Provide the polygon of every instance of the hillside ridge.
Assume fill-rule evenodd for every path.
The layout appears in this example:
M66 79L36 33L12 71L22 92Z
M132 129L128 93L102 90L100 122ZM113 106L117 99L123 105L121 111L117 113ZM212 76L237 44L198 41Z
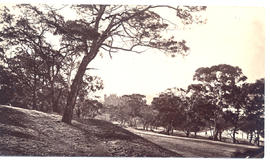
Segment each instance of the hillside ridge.
M9 106L0 105L0 156L101 156L99 157L114 156L143 157L147 156L154 157L179 157L180 155L166 149L147 140L124 129L109 122L95 119L72 121L72 125L61 122L61 115L44 113L38 111Z

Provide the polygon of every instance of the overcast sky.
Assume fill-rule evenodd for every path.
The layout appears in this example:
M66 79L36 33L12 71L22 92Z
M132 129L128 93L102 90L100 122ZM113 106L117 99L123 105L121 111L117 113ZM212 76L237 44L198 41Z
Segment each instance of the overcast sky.
M95 58L89 67L94 67L100 69L95 71L95 74L99 76L103 79L105 88L102 93L124 95L122 94L140 93L146 95L150 98L154 96L168 88L176 87L185 88L193 82L192 78L196 69L200 67L207 67L219 64L228 64L240 67L245 75L248 77L248 82L253 82L257 79L264 77L265 73L264 45L265 35L264 23L265 17L264 8L256 7L208 7L206 14L208 20L206 24L202 25L196 25L189 29L176 29L174 32L175 37L186 40L191 49L190 54L184 58L180 56L172 58L158 51L153 51L149 50L142 54L128 53L126 52L115 54L111 60L109 56ZM162 13L163 16L170 17L171 13Z

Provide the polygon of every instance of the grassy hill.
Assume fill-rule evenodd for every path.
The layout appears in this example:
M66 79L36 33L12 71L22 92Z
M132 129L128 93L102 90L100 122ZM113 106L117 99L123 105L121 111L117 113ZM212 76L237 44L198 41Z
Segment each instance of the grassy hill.
M169 157L182 156L180 155L165 149L145 139L117 126L105 121L96 120L72 121L72 126L61 122L61 115L49 114L32 110L28 110L20 108L0 105L0 156L138 156Z

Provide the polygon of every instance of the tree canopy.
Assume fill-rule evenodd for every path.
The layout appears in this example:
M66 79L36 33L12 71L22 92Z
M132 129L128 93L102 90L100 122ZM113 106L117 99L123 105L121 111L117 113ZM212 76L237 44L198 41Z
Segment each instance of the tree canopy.
M211 104L217 106L214 112L214 118L213 122L215 127L214 139L217 139L217 134L223 130L220 126L218 119L222 118L222 116L224 120L224 109L228 109L232 107L237 109L236 113L237 119L234 119L235 123L235 127L234 134L238 128L237 127L237 123L239 119L240 113L239 109L241 109L240 103L241 99L239 99L240 95L240 88L243 83L247 78L242 72L240 68L225 64L216 65L211 67L204 67L197 69L194 75L193 79L200 82L204 87L204 95L210 100Z
M1 15L3 27L1 31L0 37L10 44L20 48L23 53L29 52L19 44L27 45L31 50L34 55L38 54L42 57L49 58L46 60L62 63L64 56L76 55L80 56L78 62L78 66L67 97L67 102L65 112L63 116L63 122L71 123L73 111L76 101L77 95L80 85L89 63L101 52L105 52L110 55L119 51L128 51L141 53L140 49L143 47L158 49L174 56L176 54L186 55L189 50L185 40L176 40L173 36L165 37L163 32L169 28L170 22L162 15L158 13L158 8L166 8L175 11L175 16L179 18L179 21L186 25L194 23L202 23L203 21L199 19L197 13L206 9L206 7L193 7L187 6L179 7L175 7L163 5L149 6L102 5L97 5L93 4L87 5L75 5L69 6L71 11L76 11L77 15L76 20L71 20L61 13L61 9L57 9L46 5L39 5L37 6L25 4L27 5L16 5L20 14L15 14L6 7L2 9ZM49 34L59 37L59 47L56 51L53 45L48 42L47 39ZM53 68L55 75L59 66L55 63L55 68ZM6 46L10 49L12 47Z

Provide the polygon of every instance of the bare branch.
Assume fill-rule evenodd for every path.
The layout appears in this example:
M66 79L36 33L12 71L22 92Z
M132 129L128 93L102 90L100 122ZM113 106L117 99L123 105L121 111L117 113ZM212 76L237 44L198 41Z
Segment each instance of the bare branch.
M130 48L128 48L116 47L105 44L102 44L102 45L107 47L111 49L121 50L126 51L138 53L142 53L145 51L135 51L134 48L138 46L142 46L139 44L132 45Z

